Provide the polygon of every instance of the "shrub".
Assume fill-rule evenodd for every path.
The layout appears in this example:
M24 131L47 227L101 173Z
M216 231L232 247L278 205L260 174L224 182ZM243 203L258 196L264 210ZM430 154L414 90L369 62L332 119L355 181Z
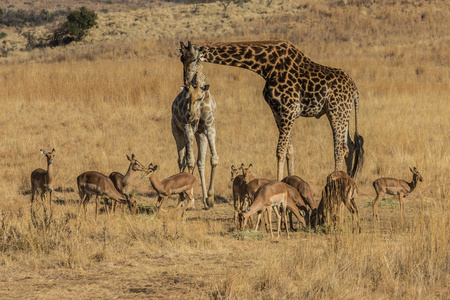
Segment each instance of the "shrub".
M94 11L90 10L85 7L81 7L80 9L70 12L67 17L67 21L63 23L54 31L53 36L51 43L54 46L67 44L73 41L78 41L82 39L85 35L89 29L96 25L97 15Z

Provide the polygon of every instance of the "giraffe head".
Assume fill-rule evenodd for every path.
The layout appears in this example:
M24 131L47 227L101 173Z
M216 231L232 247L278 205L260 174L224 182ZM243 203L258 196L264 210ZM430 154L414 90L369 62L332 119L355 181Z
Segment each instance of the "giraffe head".
M200 107L202 102L205 98L207 92L208 92L210 85L200 86L197 81L197 73L195 73L193 77L188 86L184 86L183 88L185 96L188 101L189 108L188 113L188 121L192 123L193 122L200 117L198 113Z
M197 71L201 61L202 57L202 52L204 48L202 47L198 47L194 45L189 41L186 47L183 42L180 41L180 49L177 50L181 53L180 59L183 64L184 84L187 86Z

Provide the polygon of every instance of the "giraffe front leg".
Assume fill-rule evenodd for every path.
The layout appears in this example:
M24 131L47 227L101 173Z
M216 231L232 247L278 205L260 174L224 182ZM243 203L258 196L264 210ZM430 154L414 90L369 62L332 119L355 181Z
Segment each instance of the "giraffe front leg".
M216 133L214 124L208 128L207 132L207 136L211 154L211 158L210 161L211 167L210 184L208 192L207 203L210 208L214 206L214 198L215 192L214 194L215 171L219 161L219 157L217 153L216 145L215 141Z
M184 133L182 129L180 129L172 120L172 132L176 143L178 156L178 164L180 172L184 172L186 167L186 143Z
M195 136L197 141L198 151L198 155L197 164L201 182L204 208L207 209L209 208L207 201L207 197L206 184L204 170L205 172L205 165L207 146L208 144L206 135L202 133L197 133Z
M294 175L294 148L292 142L292 134L291 132L289 139L289 144L287 148L286 159L287 163L288 175Z
M338 109L335 115L327 115L332 129L334 144L335 170L342 170L344 165L345 159L349 154L349 150L347 146L348 125L349 125L350 112L342 111L340 115ZM349 173L352 170L348 170Z
M284 176L284 165L289 145L290 145L290 135L292 128L293 124L293 120L286 119L276 122L279 130L279 137L277 147L277 181L281 181ZM293 157L289 156L289 159L292 159L292 165L293 163ZM293 173L293 166L291 166L291 170ZM293 152L293 147L291 151ZM294 153L289 153L291 155Z
M186 148L186 162L188 166L189 173L193 174L193 173L195 166L195 161L193 148L194 140L194 132L192 127L190 124L186 124L184 128L184 133Z

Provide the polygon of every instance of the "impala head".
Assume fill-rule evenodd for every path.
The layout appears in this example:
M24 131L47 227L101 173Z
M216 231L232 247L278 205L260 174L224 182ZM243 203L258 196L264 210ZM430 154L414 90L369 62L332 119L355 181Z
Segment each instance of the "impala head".
M251 172L252 164L251 164L246 168L244 164L242 162L240 169L243 171L244 181L246 184L249 180L249 177Z
M40 149L40 151L45 157L46 155L47 160L47 164L49 165L53 163L53 159L55 156L55 149L54 149L50 152L46 152L42 149Z
M414 179L415 177L417 182L418 181L422 182L423 180L423 178L419 172L416 168L415 166L412 170L410 167L410 171L413 173Z
M132 154L131 159L127 154L126 156L127 158L130 162L133 171L142 171L142 172L146 170L145 166L140 163L136 158L134 154Z
M188 86L182 87L189 105L188 120L190 122L194 122L195 119L199 119L200 117L198 113L196 113L200 108L201 103L205 98L206 94L209 89L210 85L206 85L202 86L198 83L197 76L198 73L195 74Z
M231 168L231 182L233 182L235 178L239 175L239 170L234 167L236 166L232 165Z
M180 49L177 50L181 53L180 59L183 64L184 83L187 87L193 76L197 71L199 66L202 59L203 53L201 52L205 49L202 47L198 47L194 45L189 41L186 47L183 42L180 41Z
M144 174L140 177L143 179L147 178L151 178L155 173L158 168L158 167L156 164L154 167L152 163L150 163L148 167L144 170Z
M128 208L129 208L131 213L134 215L138 214L137 213L137 203L134 197L134 196L130 195L132 196L125 195L125 197L127 201Z
M240 211L238 217L239 215L240 230L243 230L245 227L248 220L248 217L244 216L246 215L244 214L250 210L250 207L247 207L245 211Z

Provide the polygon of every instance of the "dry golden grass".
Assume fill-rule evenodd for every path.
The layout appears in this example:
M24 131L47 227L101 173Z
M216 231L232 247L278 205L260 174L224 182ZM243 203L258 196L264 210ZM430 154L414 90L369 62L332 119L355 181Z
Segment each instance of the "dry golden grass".
M168 5L99 15L99 24L85 41L68 47L23 52L24 40L11 30L6 44L12 47L7 57L0 59L0 125L0 165L4 175L0 180L0 298L178 298L283 299L300 298L390 299L395 298L446 299L450 297L449 207L450 167L449 134L450 130L448 28L449 6L446 2L378 1L368 8L356 1L348 1L349 5L339 5L340 1L273 1L270 8L255 0L241 8L231 5L225 18L217 3L202 6L199 13L191 14L191 5ZM276 170L275 152L278 134L270 109L262 97L263 80L249 71L207 64L204 72L217 103L217 145L220 159L216 184L216 206L211 211L189 210L185 222L172 210L157 219L151 214L104 216L94 219L93 205L89 204L87 220L77 219L76 176L89 169L108 174L113 171L125 172L128 166L127 154L134 153L141 162L160 164L160 179L177 172L177 154L170 127L171 105L182 82L182 69L176 50L179 40L210 41L289 39L314 61L343 69L356 81L361 94L358 129L365 139L366 160L362 173L357 177L362 234L352 235L349 214L344 212L343 232L328 235L304 231L294 233L289 241L283 233L279 242L273 243L265 232L238 231L234 225L229 170L231 164L253 163L255 176L274 178ZM328 120L301 118L295 124L296 173L310 183L317 201L333 164L332 138ZM425 179L406 200L406 221L402 225L397 200L381 200L379 224L373 224L371 202L375 196L371 182L381 176L412 179L408 167L416 166ZM55 166L57 186L53 215L39 207L34 215L29 211L30 191L29 177L33 169L45 166L45 159L38 151L56 148ZM155 204L148 181L137 179L132 188L141 206ZM201 191L199 184L196 189L198 209Z

